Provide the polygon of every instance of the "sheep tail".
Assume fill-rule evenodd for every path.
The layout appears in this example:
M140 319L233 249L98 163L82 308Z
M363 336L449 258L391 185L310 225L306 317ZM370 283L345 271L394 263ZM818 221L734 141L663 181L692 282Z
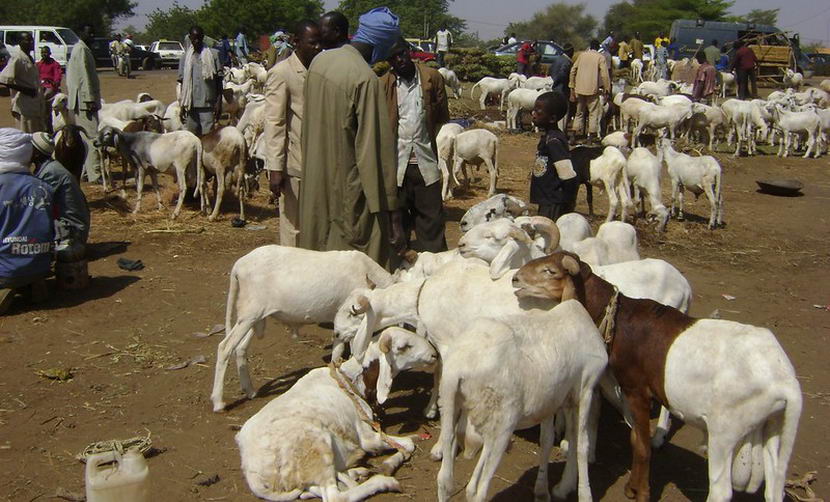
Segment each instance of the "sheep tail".
M230 273L230 281L226 309L225 332L226 336L229 335L236 321L236 305L239 292L239 286L238 273L235 264Z

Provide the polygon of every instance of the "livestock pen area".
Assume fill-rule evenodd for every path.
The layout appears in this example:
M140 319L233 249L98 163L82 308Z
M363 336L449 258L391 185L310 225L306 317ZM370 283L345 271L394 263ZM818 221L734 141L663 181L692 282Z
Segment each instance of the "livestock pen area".
M258 246L277 242L277 220L262 179L261 188L248 202L245 228L230 226L239 209L234 195L226 196L220 218L211 222L189 203L176 221L170 221L171 199L163 211L156 211L152 193L138 215L130 215L136 191L128 185L126 201L116 191L105 193L99 185L83 184L92 212L90 285L81 291L60 291L50 281L51 297L35 307L17 302L0 323L0 498L16 501L55 500L56 493L68 498L84 492L83 464L75 457L93 442L149 437L148 459L152 491L156 500L255 500L244 480L234 436L245 421L311 369L326 364L331 351L331 331L317 326L304 326L296 340L281 324L269 321L263 338L252 341L248 362L258 397L245 400L232 370L225 385L226 413L213 413L210 398L217 344L223 336L215 326L224 322L230 269L235 260ZM830 495L830 456L825 439L830 436L830 381L825 349L830 333L830 176L828 159L777 158L769 147L761 147L761 156L734 158L725 146L716 155L723 170L724 228L707 230L709 203L686 196L686 221L672 220L663 235L642 219L636 222L642 257L662 258L681 270L695 291L690 312L699 317L713 316L772 329L793 363L804 395L804 407L787 478L796 479L816 470L813 489L818 497ZM422 418L433 380L429 373L413 372L398 376L387 404L383 427L390 433L416 436L416 453L396 474L403 492L379 494L371 500L435 500L439 464L428 457L440 424ZM701 433L676 421L669 441L652 455L651 497L668 500L705 500L708 488L706 458L700 450ZM602 407L595 463L590 466L590 482L595 499L622 501L631 461L628 426L610 406ZM492 501L531 501L539 458L537 427L516 433L489 489ZM529 175L538 139L535 134L500 132L498 191L528 200ZM175 71L142 72L127 81L109 72L100 73L104 98L109 102L147 92L166 103L175 99ZM460 190L447 202L448 240L452 248L460 237L458 222L466 209L487 197L487 172L477 171L470 190ZM805 184L802 197L778 197L758 192L756 179L797 178ZM469 83L462 99L449 102L453 117L504 119L493 107L482 113L469 97ZM456 459L456 487L461 493L476 461ZM550 486L559 480L565 461L555 448L551 461ZM607 198L595 192L594 231L607 210ZM115 264L120 257L143 261L144 270L126 272ZM8 98L0 98L0 126L11 126ZM587 214L584 192L581 188L576 211ZM753 495L735 494L737 500L762 500L763 492ZM663 199L668 204L670 193L664 176ZM169 176L161 176L164 186L173 185Z

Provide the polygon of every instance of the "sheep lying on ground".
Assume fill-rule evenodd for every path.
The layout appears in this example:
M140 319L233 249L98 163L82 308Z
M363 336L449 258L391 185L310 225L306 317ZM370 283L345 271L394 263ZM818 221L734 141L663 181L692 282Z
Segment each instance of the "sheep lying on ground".
M317 497L330 501L361 501L380 491L400 491L399 483L390 475L414 452L415 446L411 438L387 435L374 427L372 407L376 393L378 403L383 403L388 395L393 378L401 371L432 366L437 358L436 352L423 337L399 328L388 328L367 350L362 362L350 359L338 367L333 365L312 370L301 378L287 391L270 402L246 422L236 436L242 460L242 469L249 487L256 496L269 500L280 501ZM394 449L399 451L381 464L385 475L377 474L360 483L369 473L366 468L352 468L365 454L375 454Z
M580 256L582 260L593 265L606 265L639 260L638 241L635 228L628 223L616 221L604 222L599 228L596 237L589 237L573 244L573 252Z
M560 232L560 248L567 251L572 251L575 243L593 236L593 233L590 224L585 217L577 213L568 213L561 216L556 220L556 224Z
M528 211L528 207L526 203L519 198L505 194L498 194L476 204L467 210L460 221L460 228L462 232L466 232L476 225L488 221L500 218L507 218L512 219L519 216L526 215Z
M392 283L392 276L365 254L357 251L332 251L322 252L275 245L258 247L236 261L231 271L226 316L226 336L218 345L214 385L211 397L215 411L221 411L226 407L222 397L224 376L231 354L235 352L241 387L248 398L256 396L247 367L246 352L253 335L263 336L266 318L270 317L285 323L296 337L301 325L333 321L341 305L354 289L378 286L385 287Z

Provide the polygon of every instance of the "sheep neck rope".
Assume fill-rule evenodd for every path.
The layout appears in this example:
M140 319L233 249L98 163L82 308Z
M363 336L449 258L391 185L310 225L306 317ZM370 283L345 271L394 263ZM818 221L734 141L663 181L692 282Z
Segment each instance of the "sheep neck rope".
M607 306L606 307L604 316L598 327L605 343L610 348L614 338L615 326L615 320L617 312L619 299L619 290L615 285L614 292Z
M329 362L330 375L344 392L352 401L362 421L371 426L374 431L379 434L382 440L393 449L401 452L405 452L403 446L389 438L382 430L380 423L376 420L373 411L371 417L367 414L363 405L365 401L353 382L344 374L340 370L340 363Z

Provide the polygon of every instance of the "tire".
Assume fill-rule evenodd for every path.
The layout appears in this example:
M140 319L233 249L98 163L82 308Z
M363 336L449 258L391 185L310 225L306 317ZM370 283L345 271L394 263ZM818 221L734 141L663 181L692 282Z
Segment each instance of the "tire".
M150 71L155 69L155 62L153 58L148 56L143 59L142 64L142 70L146 71Z

